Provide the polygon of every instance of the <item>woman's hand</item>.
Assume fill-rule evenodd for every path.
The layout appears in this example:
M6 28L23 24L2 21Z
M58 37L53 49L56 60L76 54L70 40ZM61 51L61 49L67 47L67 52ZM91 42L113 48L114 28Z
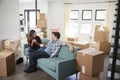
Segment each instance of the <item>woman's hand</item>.
M33 45L33 44L37 42L35 39L33 39L31 45L32 47Z
M32 43L36 43L37 42L35 38L34 40L33 38Z

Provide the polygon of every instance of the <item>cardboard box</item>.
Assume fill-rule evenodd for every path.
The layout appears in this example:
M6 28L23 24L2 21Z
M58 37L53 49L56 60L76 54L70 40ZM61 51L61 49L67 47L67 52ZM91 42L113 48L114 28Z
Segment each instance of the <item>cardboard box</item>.
M40 13L39 16L40 21L41 20L45 20L45 13Z
M82 73L87 75L90 76L98 75L99 73L103 71L104 67L104 55L102 51L100 51L90 48L86 49L80 50L77 52L77 63L80 68Z
M84 49L89 48L89 43L87 42L75 42L74 41L73 46L79 47L80 49Z
M46 29L47 27L47 21L45 20L38 20L38 23L37 28Z
M110 33L108 27L107 26L103 26L103 27L97 25L95 28L94 39L94 41L101 42L109 42L109 37Z
M68 41L72 41L73 42L77 41L77 38L72 38L68 37L67 40Z
M81 73L80 72L79 79L80 80L100 80L100 75L97 75L93 77L88 76Z
M13 52L0 52L0 76L7 76L11 74L11 73L15 71L15 56Z
M16 57L18 56L18 49L20 46L20 40L15 40L5 39L7 40L3 40L2 43L2 51L10 51L14 52Z
M110 42L96 42L95 45L95 49L100 51L104 51L102 52L109 54L110 50Z

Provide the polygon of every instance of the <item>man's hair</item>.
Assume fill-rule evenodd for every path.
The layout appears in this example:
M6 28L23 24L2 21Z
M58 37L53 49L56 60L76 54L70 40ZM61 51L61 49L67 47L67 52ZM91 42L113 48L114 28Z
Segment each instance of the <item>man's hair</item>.
M60 33L58 32L53 32L51 33L55 35L54 36L58 37L56 38L59 39L60 37Z

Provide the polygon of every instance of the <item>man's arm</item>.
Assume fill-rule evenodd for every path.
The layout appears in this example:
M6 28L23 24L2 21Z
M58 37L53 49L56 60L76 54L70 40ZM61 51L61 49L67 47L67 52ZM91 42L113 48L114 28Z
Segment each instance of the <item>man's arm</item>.
M61 45L67 45L69 48L70 52L74 52L73 51L72 45L68 42L64 41L60 41L62 42Z

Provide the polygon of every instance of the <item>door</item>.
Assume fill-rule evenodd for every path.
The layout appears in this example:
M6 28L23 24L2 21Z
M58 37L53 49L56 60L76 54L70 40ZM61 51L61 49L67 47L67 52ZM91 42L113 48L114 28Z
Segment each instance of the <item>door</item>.
M28 33L31 29L35 29L36 27L36 21L37 23L36 16L36 10L24 10L24 14L25 24L25 32ZM40 13L40 10L37 10L37 13Z

